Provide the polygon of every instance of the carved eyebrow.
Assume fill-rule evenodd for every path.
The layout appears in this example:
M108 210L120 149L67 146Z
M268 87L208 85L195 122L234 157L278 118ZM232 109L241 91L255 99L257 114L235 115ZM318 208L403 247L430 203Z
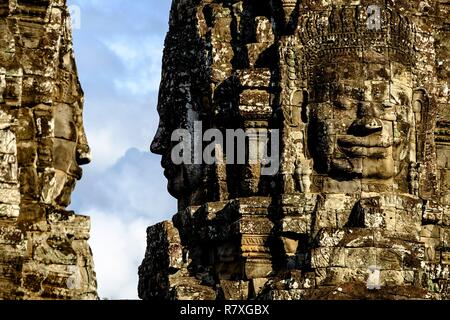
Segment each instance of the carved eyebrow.
M343 87L337 92L336 96L339 97L345 96L346 97L353 100L363 100L364 96L364 89L357 87Z
M334 101L332 104L335 108L344 109L349 109L357 104L357 101L351 98L344 97L346 98L342 99L339 99Z

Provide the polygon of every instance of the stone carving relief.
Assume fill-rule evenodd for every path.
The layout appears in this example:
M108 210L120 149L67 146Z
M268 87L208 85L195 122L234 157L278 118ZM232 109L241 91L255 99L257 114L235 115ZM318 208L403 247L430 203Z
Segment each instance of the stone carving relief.
M70 18L65 1L48 0L42 1L8 0L6 6L0 5L0 257L0 299L97 299L96 283L91 249L88 244L90 224L90 219L67 210L75 183L82 175L81 165L90 162L90 153L82 121L83 95L78 77L72 49L72 37L68 22ZM76 285L72 285L74 276L78 280Z
M194 174L183 168L174 180L169 174L169 191L175 183L179 192L171 192L179 201L179 211L171 221L148 228L148 250L140 269L140 298L199 299L331 299L364 298L405 299L410 298L447 299L449 214L448 71L448 53L439 48L447 43L444 22L449 13L448 4L434 0L427 10L415 2L355 1L292 1L288 0L254 1L175 1L171 11L171 27L167 36L159 103L161 123L151 150L163 154L163 165L167 171L176 170L168 156L171 149L170 132L176 128L191 128L194 119L201 120L205 129L260 129L280 132L280 165L277 174L260 176L261 164L211 166L199 164ZM173 262L172 247L183 248L177 265L167 269L152 257ZM224 160L229 156L229 150L220 150Z

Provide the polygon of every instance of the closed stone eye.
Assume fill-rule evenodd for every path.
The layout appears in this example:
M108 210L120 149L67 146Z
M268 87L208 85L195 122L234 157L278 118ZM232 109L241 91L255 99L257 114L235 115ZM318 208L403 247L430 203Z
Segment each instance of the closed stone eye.
M339 109L346 110L352 109L351 108L353 107L354 103L347 98L343 97L341 97L333 101L334 108L335 107Z

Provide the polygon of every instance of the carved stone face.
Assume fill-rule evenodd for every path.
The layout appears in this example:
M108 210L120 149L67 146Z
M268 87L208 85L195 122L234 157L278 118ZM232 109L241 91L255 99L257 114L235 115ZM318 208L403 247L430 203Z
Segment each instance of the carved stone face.
M414 119L411 105L412 91L411 73L402 65L394 62L388 63L371 62L337 61L315 69L315 83L311 91L311 101L309 109L311 119L309 131L310 137L310 149L314 159L316 169L319 173L326 174L335 178L347 180L358 178L386 180L396 176L408 160L410 145L410 140Z
M40 198L45 204L58 205L64 207L69 205L72 192L75 186L76 181L82 178L82 165L87 164L92 160L82 120L82 106L78 103L70 104L61 103L50 106L42 104L35 106L32 110L21 108L18 114L19 123L29 123L32 129L26 132L31 137L35 136L34 142L37 146L37 172L40 187L34 187L35 170L29 170L27 165L33 162L33 154L23 153L22 160L19 166L24 167L22 177L23 185L28 185L33 189L40 190ZM26 145L20 141L24 138L19 134L19 150Z
M175 165L172 161L171 157L172 149L178 142L172 142L171 137L174 130L179 129L187 129L193 137L194 121L198 120L198 116L196 112L191 109L186 110L181 113L173 113L164 108L159 108L160 120L157 132L151 144L151 151L156 154L162 155L161 165L164 169L164 174L168 181L168 190L171 195L179 200L195 192L201 180L202 174L201 165L191 164L187 164Z
M82 112L81 107L77 104L71 105L63 104L59 104L54 107L54 134L53 151L56 182L57 188L62 188L62 190L57 190L56 194L59 194L59 198L63 205L67 205L76 180L81 179L82 173L81 166L90 163L91 159L90 148L88 144L82 119Z

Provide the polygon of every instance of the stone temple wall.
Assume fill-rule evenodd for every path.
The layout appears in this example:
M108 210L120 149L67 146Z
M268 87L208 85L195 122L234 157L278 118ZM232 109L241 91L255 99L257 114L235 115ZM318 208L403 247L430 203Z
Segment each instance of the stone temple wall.
M173 219L149 228L146 255L139 269L139 295L143 299L447 299L450 257L450 173L449 34L450 2L446 0L410 1L344 0L173 0L163 60L163 69L158 106L160 125L151 146L153 152L161 155L170 194L177 198L179 211ZM202 121L203 130L249 129L265 132L280 131L280 171L270 176L261 174L266 162L236 165L228 163L173 165L170 152L177 143L170 140L173 130L180 128L193 132L194 121ZM215 153L222 161L234 156L220 146Z
M90 225L90 219L66 210L76 181L81 178L82 172L80 165L90 162L90 153L82 122L83 93L78 78L73 52L70 18L65 0L0 0L0 299L97 299L96 280L91 249L88 244Z

